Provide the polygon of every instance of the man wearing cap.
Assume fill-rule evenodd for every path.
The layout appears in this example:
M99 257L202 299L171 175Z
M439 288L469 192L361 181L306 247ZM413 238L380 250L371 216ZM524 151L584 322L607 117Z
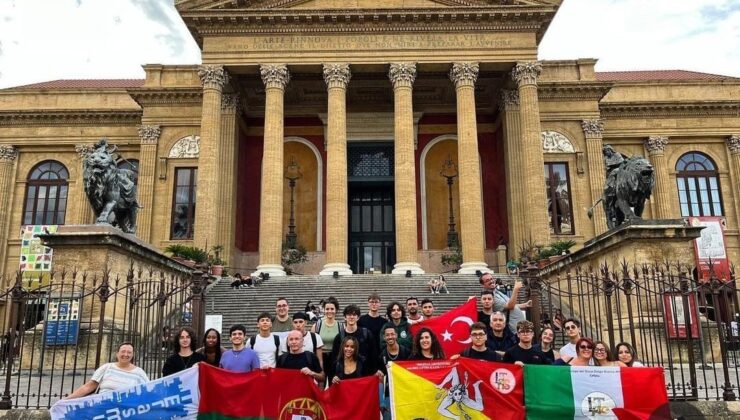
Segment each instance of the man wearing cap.
M309 316L304 312L297 312L292 316L293 330L301 332L303 339L303 350L307 352L314 353L318 358L321 363L323 370L323 347L324 343L319 334L307 331L306 326ZM285 348L285 349L287 353L287 348Z
M539 351L533 348L533 344L534 332L533 323L526 320L517 322L517 333L519 340L518 344L507 349L502 360L507 363L513 363L522 366L526 364L544 365L549 364L548 359Z

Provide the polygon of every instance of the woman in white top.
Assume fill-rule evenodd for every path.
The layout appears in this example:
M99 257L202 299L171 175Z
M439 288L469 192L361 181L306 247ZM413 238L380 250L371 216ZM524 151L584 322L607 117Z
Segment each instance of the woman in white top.
M72 399L86 396L92 394L97 390L100 393L117 390L145 383L149 381L147 374L143 370L132 363L133 359L133 347L131 343L125 342L120 345L116 354L117 362L104 364L97 369L90 380L65 398Z

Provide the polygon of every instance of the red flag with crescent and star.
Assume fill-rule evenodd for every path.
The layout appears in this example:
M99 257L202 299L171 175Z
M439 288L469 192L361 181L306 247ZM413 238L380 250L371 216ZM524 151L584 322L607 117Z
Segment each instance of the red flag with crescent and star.
M471 345L470 332L470 327L477 319L477 299L470 299L465 303L442 314L442 315L426 320L422 321L411 326L411 333L415 336L420 328L426 327L432 330L439 340L444 350L445 356L448 358L453 355L461 352Z

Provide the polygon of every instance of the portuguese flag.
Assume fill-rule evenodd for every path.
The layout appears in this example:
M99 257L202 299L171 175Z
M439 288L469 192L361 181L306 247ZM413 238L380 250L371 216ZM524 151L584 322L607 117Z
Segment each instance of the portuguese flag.
M582 367L525 365L524 377L525 403L528 420L551 419L584 419L604 416L624 420L671 419L663 371L661 368L634 367L630 368L610 367Z
M394 419L489 419L524 420L522 368L515 365L489 362L464 358L460 358L454 361L445 360L437 361L411 361L392 363L389 369L389 376L392 415Z
M236 373L213 367L204 363L199 363L199 376L200 401L197 418L207 420L236 419L290 419L313 420L342 419L377 420L380 412L378 391L379 381L376 375L358 379L346 380L332 386L326 391L321 391L312 379L296 370L278 369L263 370L247 373Z

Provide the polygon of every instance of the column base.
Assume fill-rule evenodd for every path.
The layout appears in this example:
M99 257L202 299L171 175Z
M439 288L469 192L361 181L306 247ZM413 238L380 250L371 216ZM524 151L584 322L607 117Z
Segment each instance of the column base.
M411 274L425 274L425 271L421 267L419 263L413 262L402 262L395 264L393 269L391 273L394 274L405 274L409 271L411 271Z
M263 273L267 273L270 276L281 277L285 277L286 273L281 265L277 264L259 264L255 272L252 273L252 276L258 276Z
M337 272L341 276L348 275L352 275L353 273L348 264L340 263L327 263L323 268L319 275L324 276L333 276L334 272Z
M476 274L477 271L480 271L482 273L493 273L493 270L490 269L485 262L466 262L461 265L458 271L459 274Z

